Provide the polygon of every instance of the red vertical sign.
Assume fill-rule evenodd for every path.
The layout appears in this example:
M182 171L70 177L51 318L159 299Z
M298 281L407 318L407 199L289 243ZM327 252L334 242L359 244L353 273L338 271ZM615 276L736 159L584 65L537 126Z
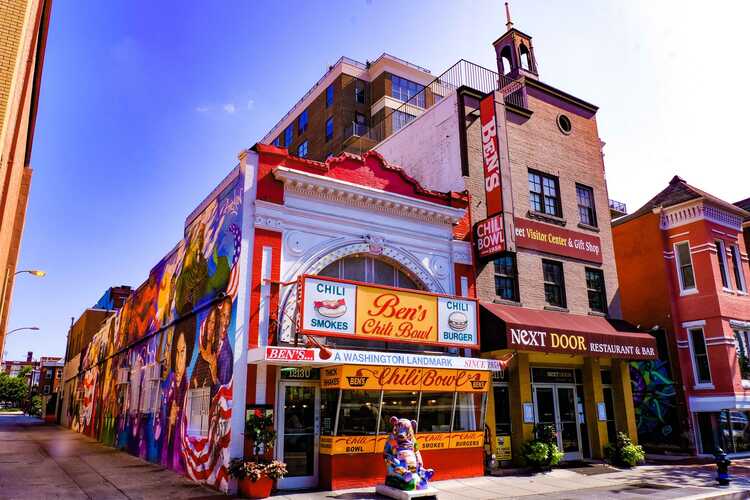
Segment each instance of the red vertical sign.
M485 186L487 217L500 213L503 209L500 175L500 162L498 146L497 125L495 107L494 91L480 101L480 114L483 158Z

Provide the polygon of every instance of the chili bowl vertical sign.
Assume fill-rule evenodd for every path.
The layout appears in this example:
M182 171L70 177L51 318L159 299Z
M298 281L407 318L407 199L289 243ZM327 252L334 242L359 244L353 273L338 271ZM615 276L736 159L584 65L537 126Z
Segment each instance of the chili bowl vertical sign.
M302 331L313 332L319 332L323 334L344 335L355 335L357 286L353 284L304 277L303 283L302 312Z
M480 101L480 111L481 133L485 188L487 217L500 213L503 209L501 185L499 146L495 105L495 92L491 93Z
M504 229L503 214L501 213L478 222L474 225L474 244L477 254L480 259L486 259L491 258L505 251L506 247Z

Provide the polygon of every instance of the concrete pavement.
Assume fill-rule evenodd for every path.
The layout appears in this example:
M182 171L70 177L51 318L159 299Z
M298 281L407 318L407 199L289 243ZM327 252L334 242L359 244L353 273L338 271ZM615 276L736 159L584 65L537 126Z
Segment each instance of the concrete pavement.
M104 445L82 435L54 425L45 425L38 419L17 415L0 415L0 500L61 498L70 499L224 499L229 498L165 469ZM647 499L750 498L750 460L735 461L731 471L735 479L730 489L715 488L715 468L711 465L649 465L626 471L620 471L599 465L577 469L556 469L546 474L475 478L431 482L438 489L440 500L491 499L521 498L525 500L618 499ZM346 491L286 493L274 496L277 500L354 499L378 499L373 487Z
M44 425L41 420L21 415L0 414L0 500L20 499L138 499L161 498L189 499L226 499L227 497L193 482L170 471L104 445L82 435L54 425Z

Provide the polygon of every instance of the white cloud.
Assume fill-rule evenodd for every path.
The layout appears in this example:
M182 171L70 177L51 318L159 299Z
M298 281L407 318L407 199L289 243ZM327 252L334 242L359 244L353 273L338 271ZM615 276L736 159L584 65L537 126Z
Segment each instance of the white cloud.
M224 103L223 109L226 113L231 114L235 113L236 109L234 103L226 103L225 105Z
M196 112L200 113L204 113L208 111L209 111L210 108L207 106L197 106L195 109Z
M249 110L253 110L254 108L255 103L253 99L249 99L247 103L247 109Z

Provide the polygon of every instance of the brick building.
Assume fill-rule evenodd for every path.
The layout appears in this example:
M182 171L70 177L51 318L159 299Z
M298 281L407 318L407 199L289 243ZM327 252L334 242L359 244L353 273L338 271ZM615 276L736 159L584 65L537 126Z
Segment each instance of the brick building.
M344 57L340 58L321 78L266 135L260 142L286 148L291 154L320 161L344 151L362 152L420 114L441 98L430 90L424 91L424 86L434 79L428 70L383 52L375 61L363 63ZM409 108L394 113L395 109L418 93L418 100L410 104Z
M23 228L32 172L31 165L31 153L51 6L51 0L1 0L0 5L0 89L0 158L0 178L2 182L0 189L0 281L0 360L3 355L8 312L9 312L18 255Z
M108 288L93 307L87 308L72 324L67 337L66 351L60 375L63 386L59 416L60 422L64 425L68 425L68 414L67 410L74 395L65 392L66 382L70 382L80 371L81 355L89 345L94 335L100 328L103 322L121 308L126 300L132 293L131 287L122 285Z
M669 399L661 402L665 412L672 405L676 406L680 430L662 432L651 440L679 444L701 454L712 454L719 446L729 453L750 452L750 297L748 293L749 270L746 243L743 237L743 223L750 213L699 189L675 176L665 188L635 212L614 222L613 231L623 313L626 319L650 329L663 336L661 358L670 362L668 374L676 380L674 402Z
M602 458L604 447L620 430L637 439L628 360L655 358L655 340L622 321L610 221L611 213L624 213L624 206L609 203L600 139L596 122L597 106L541 81L531 38L508 22L507 30L494 44L499 73L462 60L426 87L438 86L445 95L436 105L375 146L375 150L401 165L422 184L438 190L469 190L477 281L468 284L481 300L482 355L511 362L503 376L496 374L487 418L493 435L492 446L499 459L519 461L522 444L534 436L535 424L551 424L558 429L558 444L567 459ZM566 334L576 341L566 342Z

